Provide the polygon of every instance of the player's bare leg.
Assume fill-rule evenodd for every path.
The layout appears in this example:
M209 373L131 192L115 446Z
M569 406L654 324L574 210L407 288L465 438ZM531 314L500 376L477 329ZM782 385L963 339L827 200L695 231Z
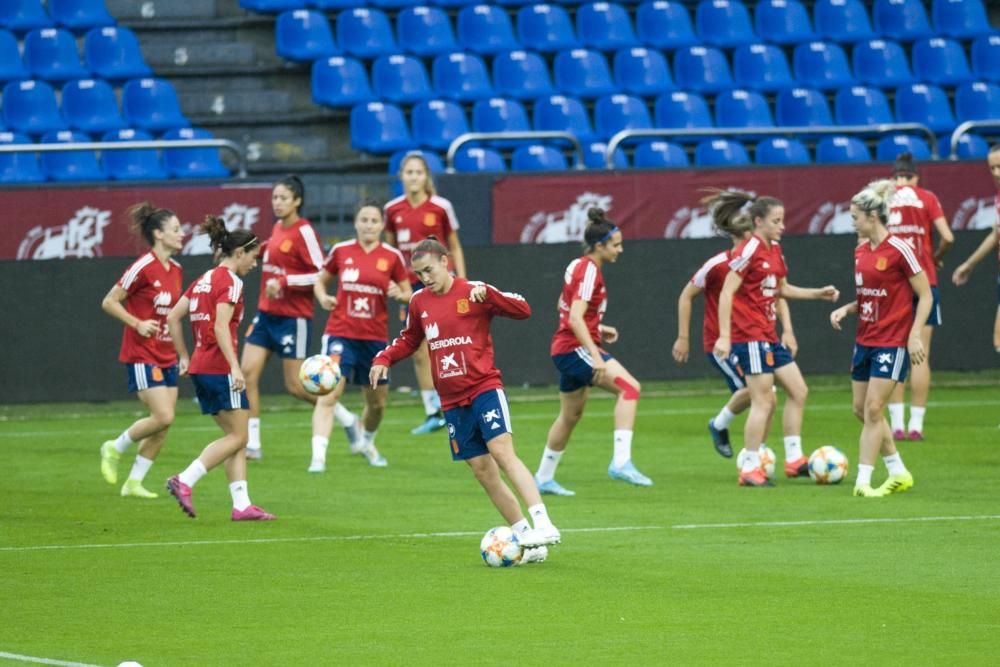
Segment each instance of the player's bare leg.
M519 502L511 490L500 476L497 462L489 455L481 455L466 460L476 478L484 489L491 501L498 510L508 524L513 526L524 519Z
M446 424L441 408L440 401L433 384L432 371L427 342L425 339L412 356L415 374L426 416L425 422L411 430L411 434L418 435L428 434L443 428Z
M910 374L908 379L910 383L910 416L907 428L907 439L917 441L923 440L923 425L929 394L931 382L931 369L930 365L931 345L935 326L924 326L921 331L921 339L923 343L926 357L923 363L911 366Z
M624 481L637 486L650 486L654 483L650 478L638 471L632 460L632 443L636 413L642 385L616 360L612 359L606 362L606 369L596 385L617 396L614 412L613 456L608 468L610 478Z
M177 395L177 387L158 386L138 392L138 397L149 410L149 416L139 419L121 433L116 439L104 442L101 447L101 472L108 484L116 484L118 480L118 463L122 454L133 444L139 443L138 452L133 472L138 480L130 486L136 487L136 493L126 492L123 487L123 495L133 495L146 498L156 497L156 495L141 488L141 482L163 444L167 431L174 420ZM152 436L161 436L151 441Z
M774 385L774 375L769 373L760 373L746 376L751 402L750 410L744 426L744 446L747 452L739 477L739 484L746 486L771 486L760 466L759 447L766 439L771 416L775 408L776 400L773 389Z
M365 406L361 417L362 431L357 447L352 447L352 450L365 456L370 465L377 467L385 467L387 463L386 459L380 454L375 445L375 440L377 432L383 418L388 394L388 385L384 384L373 388L366 384L362 389L365 400Z
M996 313L993 331L993 343L996 351L1000 354L1000 307L999 305Z
M797 364L793 362L774 370L775 380L787 394L783 409L783 422L785 465L785 473L787 477L808 477L808 458L803 453L801 443L801 431L805 406L808 395L808 387Z
M490 440L487 444L491 457L505 474L520 497L528 507L528 514L535 530L526 539L529 546L558 543L560 536L559 532L552 523L542 502L540 493L530 472L515 452L511 434L505 433Z
M890 379L880 378L873 378L866 382L852 382L853 402L854 413L864 424L859 443L859 462L854 494L863 497L880 497L892 492L905 490L913 484L912 477L906 469L895 447L890 427L884 415L885 405L890 398L896 382ZM883 459L889 472L889 478L880 488L872 489L871 478L879 451L883 454Z
M308 468L308 472L318 473L326 471L326 454L334 420L335 408L346 387L346 378L342 378L333 391L326 395L317 397L312 417L311 462Z
M264 368L271 355L271 351L266 348L250 343L245 343L241 359L241 369L246 381L246 390L249 406L249 422L247 451L247 457L251 459L258 459L262 457L260 430L260 402L259 383Z
M560 411L549 430L545 447L535 477L535 483L541 493L563 496L572 496L576 493L563 487L555 479L555 474L561 458L575 427L582 417L589 393L589 387L582 387L571 392L560 392Z
M286 391L291 395L305 402L315 404L317 400L317 396L306 391L299 379L299 371L302 365L303 359L290 359L286 358L282 360L282 366L283 378Z

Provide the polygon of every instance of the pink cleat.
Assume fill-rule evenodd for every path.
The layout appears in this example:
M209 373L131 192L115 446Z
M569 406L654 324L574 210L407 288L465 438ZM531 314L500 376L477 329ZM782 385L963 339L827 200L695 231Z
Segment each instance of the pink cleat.
M906 432L901 429L897 429L893 431L893 439L897 441L902 441L907 439Z
M192 488L181 482L176 475L167 480L166 487L170 494L174 496L183 511L193 519L196 515L192 501Z
M911 441L923 441L923 436L921 431L914 430L910 430L907 438Z
M275 520L277 517L256 506L251 505L243 510L237 510L234 508L231 515L232 521L262 521Z

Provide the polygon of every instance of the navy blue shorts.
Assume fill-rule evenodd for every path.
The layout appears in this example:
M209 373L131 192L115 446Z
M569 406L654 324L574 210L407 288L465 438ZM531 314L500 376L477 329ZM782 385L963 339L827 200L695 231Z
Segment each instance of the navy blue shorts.
M795 362L788 348L779 342L752 341L745 343L733 343L729 361L738 365L744 375L752 375L768 373L773 373L776 369Z
M871 377L889 379L902 383L906 378L910 367L910 361L907 349L902 347L871 347L855 344L851 373L852 380L860 382L867 382Z
M719 371L723 376L727 385L732 393L746 387L746 385L741 368L737 364L735 355L731 355L730 358L720 360L713 353L709 352L704 354L711 365Z
M232 389L232 380L229 374L198 374L190 376L194 383L197 397L203 414L210 414L214 415L221 411L235 410L239 409L248 410L249 404L245 390L237 392Z
M496 437L508 433L512 433L508 403L503 389L495 389L484 392L475 397L470 405L454 408L444 411L453 461L465 460L488 454L487 443Z
M311 330L311 320L304 318L277 316L260 311L254 318L244 341L278 353L282 358L295 359L305 359L310 346Z
M322 339L321 349L323 353L335 358L341 370L342 375L347 381L357 385L366 386L370 384L369 375L374 357L389 344L385 341L364 340L324 335ZM388 384L388 379L379 380L378 384Z
M938 286L931 286L932 298L932 307L926 323L929 326L940 326L942 323L942 319L940 301ZM914 294L913 305L915 311L919 301L918 297ZM1000 286L1000 280L998 280L998 286Z
M139 363L125 363L128 379L128 390L133 393L160 386L171 387L177 387L178 370L176 365L164 368L149 364Z
M585 347L581 346L572 352L551 357L560 374L560 379L559 383L560 391L566 393L575 391L583 387L591 386L593 377L593 362L591 356ZM606 362L614 358L611 355L600 349L601 358Z

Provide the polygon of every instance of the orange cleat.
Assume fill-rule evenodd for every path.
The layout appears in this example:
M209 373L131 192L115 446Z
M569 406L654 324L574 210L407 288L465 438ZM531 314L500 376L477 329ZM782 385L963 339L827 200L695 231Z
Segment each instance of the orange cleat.
M786 461L784 468L786 477L790 478L803 477L809 477L808 466L808 457L802 455L801 457L792 461Z
M773 487L774 485L767 477L763 470L758 468L748 473L740 471L738 482L740 486L765 487Z

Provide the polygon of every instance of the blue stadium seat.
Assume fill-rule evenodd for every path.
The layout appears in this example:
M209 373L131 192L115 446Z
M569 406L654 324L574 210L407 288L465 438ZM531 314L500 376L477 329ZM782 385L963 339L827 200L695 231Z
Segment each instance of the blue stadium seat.
M551 146L534 144L519 147L513 152L511 160L511 170L516 171L564 171L568 169L568 165L565 155L559 150Z
M397 17L396 25L398 42L403 49L418 56L427 57L456 51L458 47L448 16L443 10L433 7L420 6L409 7L401 11Z
M287 60L304 63L336 55L338 51L329 22L325 15L319 12L301 9L281 13L277 18L275 33L275 49L277 54Z
M797 83L802 86L826 90L838 88L851 84L854 80L849 68L846 54L839 44L815 41L798 45L794 50L793 59L793 67Z
M459 52L436 56L432 66L432 78L434 88L441 97L467 102L492 96L494 92L486 66L482 59L478 55Z
M780 91L776 97L775 108L776 121L779 126L808 127L833 125L833 118L825 95L815 89L805 88L794 88Z
M877 33L887 38L902 41L912 41L930 36L932 32L922 0L876 0L873 8L874 28Z
M517 34L524 48L542 52L548 52L579 48L580 43L577 39L572 23L566 10L558 4L531 4L523 7L517 12Z
M738 46L734 51L733 60L733 67L734 79L737 86L770 92L779 90L793 85L789 66L783 50L771 44L754 44Z
M9 83L4 87L2 98L3 103L2 112L5 125L11 130L35 136L52 131L69 129L60 113L53 88L44 81L30 80Z
M308 5L316 9L325 10L335 12L346 9L351 9L365 6L367 3L363 0L308 0Z
M285 11L303 8L307 5L307 0L240 0L239 4L242 8L259 13L279 13Z
M718 167L741 166L750 164L749 156L742 143L725 139L713 139L699 142L695 148L695 166L714 166Z
M81 64L75 39L72 34L65 30L54 28L46 28L29 32L24 41L24 63L34 78L55 82L59 82L88 77L89 73Z
M102 151L102 159L107 176L112 180L121 181L152 180L163 180L168 178L168 174L162 165L156 149L129 149L127 150L108 150ZM153 136L140 130L121 129L106 133L101 140L107 142L140 141L151 140Z
M661 140L640 142L636 147L633 156L633 166L637 168L681 168L689 166L690 162L685 149L677 144Z
M495 97L485 100L480 100L473 105L472 114L472 126L474 132L522 132L531 131L531 125L524 107L519 101ZM504 148L512 148L516 146L523 146L524 142L513 140L494 140L487 143L493 146Z
M958 123L974 120L995 120L1000 119L1000 85L984 82L975 82L959 85L955 91L955 113Z
M355 106L351 111L350 122L351 147L355 150L376 154L386 154L415 147L402 110L396 105L379 102L368 102Z
M606 51L610 51L639 45L627 12L620 4L601 1L583 5L577 10L576 25L580 40L586 47Z
M752 27L748 11L745 5L738 0L701 0L696 9L696 23L699 35L703 43L718 47L727 48L759 41Z
M90 134L104 133L124 128L125 124L118 107L114 91L108 83L102 80L84 79L67 83L62 90L62 113L71 128Z
M893 161L900 153L910 152L917 161L931 160L931 150L926 140L920 137L902 134L894 134L881 138L876 147L876 161Z
M144 61L137 38L131 30L121 27L95 28L86 34L84 41L85 63L94 75L112 81L118 81L151 76L152 70Z
M463 146L456 153L454 157L454 167L456 171L468 173L487 172L505 172L507 167L502 155L494 149L469 146Z
M110 26L115 25L116 21L107 11L104 0L48 0L48 11L51 18L57 24L72 31L85 31L93 28Z
M666 58L660 51L643 47L635 47L618 51L614 58L614 76L617 86L625 93L642 96L654 96L675 88Z
M464 7L459 13L457 19L458 42L466 49L479 54L494 54L504 51L521 49L521 46L515 37L509 16L502 8L486 4Z
M817 0L814 6L814 17L816 32L819 39L836 42L854 42L870 39L875 37L867 9L861 0Z
M537 53L519 50L498 54L493 61L493 80L497 94L521 100L532 99L554 93L547 64Z
M854 76L859 83L885 88L911 83L913 78L906 55L902 47L897 41L876 39L859 42L854 46L852 55Z
M721 50L713 47L700 46L684 47L677 50L674 57L674 78L678 87L684 89L700 93L707 93L718 92L733 86L732 77L727 59Z
M437 153L418 149L412 150L403 150L393 153L389 160L388 171L389 175L398 175L403 161L407 157L415 155L423 158L427 164L432 175L436 175L445 171L444 163ZM401 191L396 194L402 194Z
M632 129L650 129L652 125L651 118L644 102L640 98L621 94L600 97L596 102L594 110L594 124L597 135L603 138L608 139L621 130Z
M971 61L973 73L978 80L1000 81L1000 35L992 35L977 38L972 44L971 51Z
M738 89L724 91L718 95L715 102L716 114L716 123L717 127L744 128L766 128L774 126L772 115L766 100L760 93L753 91Z
M164 165L168 173L173 178L184 179L220 179L230 177L230 172L222 163L219 156L219 150L215 148L169 148L163 150L163 157ZM164 140L173 140L212 139L215 135L204 129L187 127L171 130L163 135Z
M25 80L31 78L22 61L16 37L9 31L0 29L0 82Z
M100 165L95 151L62 151L41 153L42 170L48 180L60 182L79 181L106 181L106 174ZM91 141L90 137L82 133L67 131L53 131L42 136L41 143L82 143Z
M537 99L533 109L533 128L538 131L563 131L572 133L582 141L590 140L595 138L588 114L582 102L577 98L561 95L551 95Z
M932 38L916 42L913 46L913 70L917 79L924 82L942 85L953 85L965 82L972 78L965 55L963 47L956 40L940 38Z
M860 86L850 86L839 90L835 95L834 106L835 119L838 125L868 125L890 123L895 122L886 97L882 91L876 88Z
M164 80L152 78L130 80L123 88L122 97L123 114L128 125L134 128L157 132L176 128L187 127L191 124L181 111L176 92L172 84Z
M452 101L436 99L419 103L413 107L411 115L412 134L415 142L421 147L442 151L446 150L454 139L460 135L469 132L469 126L464 111L460 105Z
M966 133L960 136L958 144L956 147L956 156L960 159L984 159L988 156L989 148L989 143L981 137L974 134ZM940 157L945 159L949 157L951 153L950 135L939 137L938 146L938 152Z
M933 0L932 7L933 22L937 32L946 36L961 39L967 39L990 34L995 32L990 25L982 0Z
M311 73L311 88L314 101L318 104L334 107L348 107L371 100L373 96L366 71L363 64L357 59L341 56L334 56L326 59L320 59L314 62Z
M656 99L654 107L655 124L657 128L668 129L697 129L714 127L714 123L706 100L701 95L678 91L665 94ZM682 142L693 141L700 141L700 138L677 139Z
M755 152L755 163L766 165L784 165L809 164L811 160L808 149L801 141L782 137L770 137L757 144Z
M413 5L413 0L369 0L367 4L371 4L382 9L396 10Z
M412 56L398 54L378 57L372 65L372 86L377 97L398 104L411 104L430 98L433 94L426 70L421 60Z
M906 123L920 123L926 125L933 131L939 134L945 132L950 133L955 128L956 122L949 103L947 95L940 87L926 84L911 84L897 89L895 95L895 114L897 122Z
M583 153L584 167L587 169L607 169L606 158L608 143L601 141L587 143L583 147ZM612 158L614 169L628 169L629 165L628 157L620 147L615 150Z
M869 149L862 140L852 136L827 136L819 140L816 145L816 163L845 163L868 162L872 160Z
M431 0L431 4L432 4L444 7L462 7L480 4L482 0Z
M31 183L43 182L46 178L41 171L36 153L0 153L0 184ZM0 145L27 144L34 143L24 134L14 132L0 132Z
M41 0L4 0L0 14L0 26L16 33L24 33L36 29L52 27L54 24L44 9Z
M638 7L636 13L636 28L638 41L648 46L661 49L674 49L698 44L699 40L694 33L689 13L683 2L675 0L654 0L645 2Z
M755 5L755 19L756 31L762 40L772 43L781 44L794 44L813 40L817 37L813 31L808 12L804 5L798 0L762 0Z
M336 26L337 42L344 52L362 59L369 59L388 54L396 53L398 48L394 38L388 17L381 10L360 7L340 12L337 17Z
M568 51L561 51L556 55L554 63L554 72L556 88L561 91L578 97L591 98L613 93L616 89L605 57L600 52L584 49L575 49Z

